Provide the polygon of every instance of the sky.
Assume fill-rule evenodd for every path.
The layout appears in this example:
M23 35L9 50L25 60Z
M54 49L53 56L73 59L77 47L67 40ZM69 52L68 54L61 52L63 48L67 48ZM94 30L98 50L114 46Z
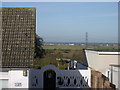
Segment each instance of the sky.
M97 43L117 43L118 41L118 3L116 2L3 2L2 5L2 7L36 7L36 32L39 36L43 38L44 42L85 42L85 34L87 31L88 35L88 42Z

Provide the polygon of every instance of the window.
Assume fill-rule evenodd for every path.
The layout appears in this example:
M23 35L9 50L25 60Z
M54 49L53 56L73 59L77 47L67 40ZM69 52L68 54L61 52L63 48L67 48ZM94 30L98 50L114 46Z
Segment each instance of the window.
M8 88L8 79L3 79L1 80L0 78L0 82L1 86L0 84L0 90L2 90L2 88Z

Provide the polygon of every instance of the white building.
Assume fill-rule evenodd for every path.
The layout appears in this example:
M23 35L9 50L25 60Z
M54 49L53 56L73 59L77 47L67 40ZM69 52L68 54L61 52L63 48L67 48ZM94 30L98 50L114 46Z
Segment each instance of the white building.
M28 86L28 79L29 75L28 70L10 70L8 71L0 72L0 81L1 85L0 83L0 90L1 90L1 88L28 88L29 84ZM22 73L26 73L27 75L26 76Z
M51 65L46 65L48 66L45 66L41 69L37 70L33 69L25 70L11 70L7 72L4 72L0 73L0 79L2 87L0 87L0 89L3 88L42 88L42 89L47 87L48 88L53 88L51 89L56 88L73 87L77 88L75 87L84 88L89 88L91 85L91 71L90 69L84 70L58 70L55 66Z
M84 53L84 64L91 68L92 69L93 69L100 72L106 76L110 78L109 79L111 82L112 83L116 85L116 88L120 88L120 87L118 87L120 84L119 78L118 77L118 73L120 73L119 69L120 68L115 66L119 66L118 59L118 58L120 55L120 53L118 52L107 52L99 51L85 50ZM112 66L112 72L111 69L111 64Z
M0 88L36 88L46 89L46 88L50 90L50 89L54 90L57 88L90 88L90 87L94 88L94 84L99 83L93 79L92 81L92 78L98 78L102 80L102 77L97 77L97 74L96 77L94 71L92 74L93 68L94 69L97 71L95 72L99 71L103 73L105 75L110 78L111 82L117 86L118 88L119 86L119 82L118 84L116 80L118 80L116 72L113 72L117 70L116 69L114 66L112 69L112 77L110 73L110 69L111 71L110 65L113 64L117 63L117 57L116 59L117 54L111 54L109 51L109 55L107 52L107 54L103 52L89 51L86 50L84 54L85 55L84 62L85 60L84 64L88 65L89 68L84 68L86 67L80 64L76 66L81 66L77 69L73 70L60 70L55 67L56 66L51 65L47 65L40 69L35 70L35 69L23 68L14 70L12 69L8 71L0 72L0 85L2 85ZM109 59L111 59L112 57L113 61ZM111 58L108 57L110 56ZM102 62L105 61L107 62ZM92 68L92 70L90 69L91 68ZM115 62L114 60L115 58ZM101 68L100 66L101 64ZM109 71L109 75L108 73ZM103 59L105 60L102 60ZM103 80L104 82L104 79ZM109 85L108 86L109 88Z
M110 65L107 71L106 70L106 75L109 79L111 83L115 84L117 88L118 87L120 90L120 81L119 77L120 73L120 65Z

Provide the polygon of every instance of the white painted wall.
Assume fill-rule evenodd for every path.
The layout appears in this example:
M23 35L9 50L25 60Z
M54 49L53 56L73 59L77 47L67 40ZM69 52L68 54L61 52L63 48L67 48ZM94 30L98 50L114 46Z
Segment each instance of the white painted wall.
M29 84L29 73L28 72L30 71L27 71L27 76L23 76L23 70L13 70L9 71L9 88L28 88L29 87L28 82Z
M88 69L84 70L58 70L55 66L51 65L47 65L41 69L37 70L31 69L32 70L27 70L27 76L23 76L23 70L12 70L7 73L6 72L6 76L5 74L3 78L0 74L0 80L6 79L7 81L8 79L8 87L5 88L43 88L44 83L43 79L44 81L44 76L43 76L45 71L48 70L53 69L51 70L55 71L56 75L56 86L59 87L66 87L66 84L67 83L67 79L66 77L70 78L70 85L68 86L67 87L78 87L84 88L89 86L89 88L91 85L91 71L90 69L86 70ZM64 81L64 84L62 86L58 85L58 82L57 77L62 77ZM76 79L77 80L75 86L74 83L74 79ZM82 84L80 84L80 80L82 80ZM2 74L4 74L3 71ZM84 86L87 85L88 85L88 86ZM86 82L88 83L85 83Z
M109 78L110 82L116 85L116 88L119 88L119 90L120 90L120 81L119 82L120 78L119 80L120 71L120 67L118 67L112 66L112 71L110 66L109 68L106 72L106 76L110 77ZM108 71L109 71L109 75L108 75ZM112 72L112 77L111 75ZM111 81L111 79L112 79L112 80Z
M56 72L56 76L60 75L59 74L59 70L58 72L57 66L56 68L54 65L47 65L42 68L38 70L34 70L34 69L29 71L29 78L30 76L29 81L29 87L32 88L43 88L43 83L44 81L43 82L44 76L43 75L46 70L50 70L51 69L55 71ZM36 78L38 81L38 83L36 83ZM57 76L56 79L57 81Z
M86 57L88 62L88 66L98 71L99 71L105 75L106 75L106 71L109 67L110 64L113 64L118 65L118 54L117 56L118 52L99 52L93 51L85 50Z
M69 86L78 87L84 88L91 87L91 70L89 69L87 70L59 70L60 74L58 76L62 77L65 81L64 82L65 85L61 86L64 87L65 87L67 83L66 83L68 78L70 78L71 78L71 79L72 81ZM77 83L78 84L74 85L74 79L78 80L77 81ZM81 84L80 85L80 80L83 80L83 83ZM66 79L63 77L67 77ZM58 85L58 87L62 87L60 86ZM74 78L72 78L70 77L72 77ZM83 79L83 77L84 77L84 78ZM85 87L85 85L86 85L86 86ZM88 86L87 87L87 85L88 85Z
M82 88L86 86L84 86L85 84L85 82L83 82L82 86L81 84L80 86L80 80L83 79L83 76L85 80L82 81L86 81L88 80L88 83L87 83L89 86L90 88L91 84L91 70L90 69L86 70L58 70L55 66L51 65L48 65L39 70L30 70L29 73L29 78L30 76L29 80L30 78L29 83L29 88L43 88L44 80L43 82L44 76L43 75L45 71L51 69L55 71L56 73L56 86L59 87L66 87L67 79L67 78L71 78L71 82L69 86L70 88L70 86L77 87L78 84L78 87L82 87ZM62 86L58 85L58 82L57 77L62 77L64 81L64 84ZM75 82L73 80L75 79L75 77L77 81L77 85L72 84ZM37 79L37 83L36 81Z
M42 80L43 82L42 78L43 80L41 70L33 70L35 69L29 71L29 88L42 88ZM36 80L37 80L37 81L36 82Z
M91 88L91 69L88 68L88 70L79 70L79 72L80 72L82 76L86 77L88 80L88 84Z

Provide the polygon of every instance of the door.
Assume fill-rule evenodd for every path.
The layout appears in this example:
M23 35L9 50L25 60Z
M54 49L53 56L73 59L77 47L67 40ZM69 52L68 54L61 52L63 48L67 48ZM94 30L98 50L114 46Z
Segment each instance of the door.
M44 82L43 80L44 84L44 90L55 90L56 88L56 73L52 70L48 70L44 72Z

